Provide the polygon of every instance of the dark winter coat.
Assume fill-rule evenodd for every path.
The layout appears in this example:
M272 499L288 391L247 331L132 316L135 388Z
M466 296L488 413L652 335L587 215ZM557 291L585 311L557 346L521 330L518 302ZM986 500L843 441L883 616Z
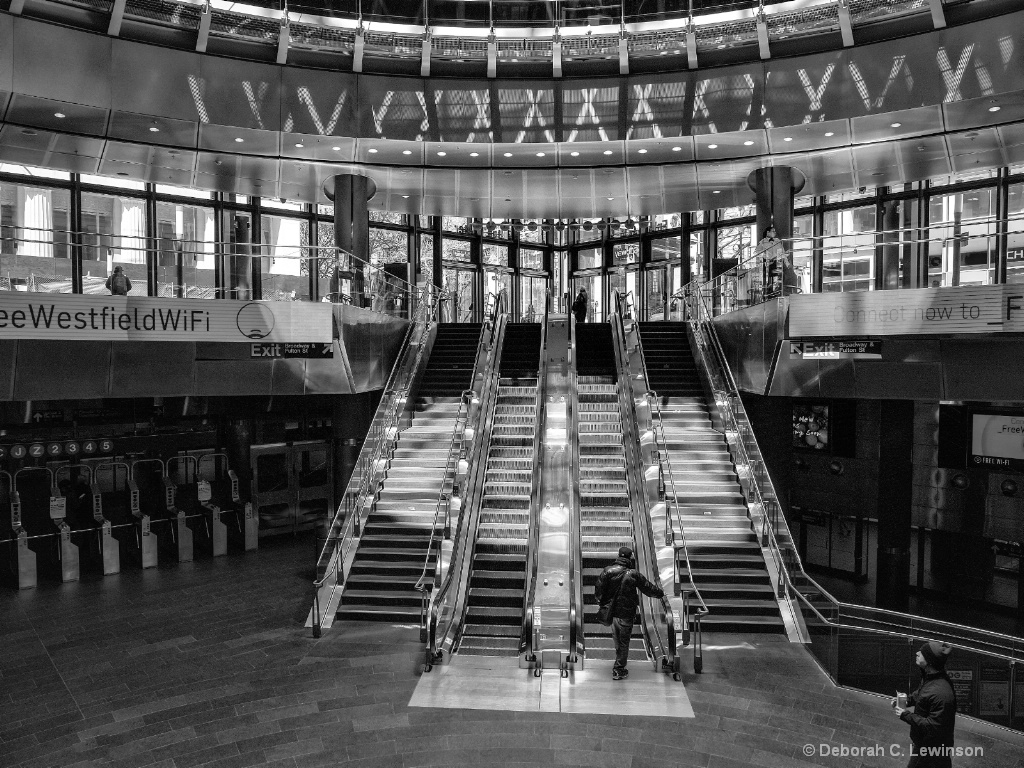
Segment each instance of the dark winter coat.
M949 678L943 670L925 674L917 690L908 696L908 706L914 705L915 712L904 711L899 718L911 725L911 741L917 747L954 746L954 724L956 712L956 697Z
M123 272L116 271L109 276L105 284L106 288L111 291L111 295L122 295L127 296L131 288L131 282Z
M635 619L639 604L638 590L649 597L660 598L664 596L664 592L636 570L631 561L624 558L617 558L615 563L605 568L598 578L595 590L595 596L600 606L618 597L611 612L612 617L631 621Z
M583 294L578 294L571 307L572 311L576 318L577 322L584 322L585 320L588 308L588 298Z

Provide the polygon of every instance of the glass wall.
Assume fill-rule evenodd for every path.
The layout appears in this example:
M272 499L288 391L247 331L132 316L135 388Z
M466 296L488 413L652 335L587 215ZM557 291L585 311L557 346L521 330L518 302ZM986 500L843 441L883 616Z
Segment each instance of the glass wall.
M215 213L213 208L201 206L159 201L156 205L156 257L158 268L159 295L179 295L195 298L216 299L216 254ZM145 274L132 287L132 293L146 294Z
M1024 283L1024 183L1018 183L1009 185L1008 194L1008 204L1006 272L1006 283Z
M119 265L130 284L129 294L147 295L147 260L149 245L145 198L88 193L82 193L81 213L83 290L93 294L106 292L105 283ZM174 296L173 288L157 295Z
M875 205L847 209L826 211L824 215L823 238L822 242L823 256L822 291L858 291L871 290L874 286L874 248L876 224Z
M70 194L67 190L0 180L0 290L72 292L69 227L70 219Z

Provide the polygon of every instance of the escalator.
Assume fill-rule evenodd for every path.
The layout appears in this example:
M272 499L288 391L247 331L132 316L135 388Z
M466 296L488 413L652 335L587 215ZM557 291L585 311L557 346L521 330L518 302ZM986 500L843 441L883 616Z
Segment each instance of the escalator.
M617 370L614 344L610 324L576 324L575 362L578 439L578 481L586 658L591 659L613 660L615 656L611 628L596 622L597 604L594 594L597 579L603 569L615 561L619 547L626 546L637 552L632 523L617 383ZM634 624L629 660L647 661L640 621Z
M676 499L689 554L689 569L682 549L676 552L681 581L692 580L703 596L710 613L702 620L706 631L776 633L786 632L770 577L723 430L716 430L684 323L660 322L638 324L649 386L658 393L660 414L676 491Z
M452 477L447 477L450 444L462 404L462 393L471 387L481 334L481 324L440 324L415 399L408 407L409 425L401 430L373 510L367 517L338 611L338 618L413 622L420 620L421 596L415 586L423 571L425 561L431 561L435 554L428 553L442 481L445 494L451 491Z
M507 324L500 356L498 389L487 454L483 496L471 568L464 628L458 648L460 653L475 655L514 655L518 652L523 617L528 539L531 521L530 508L535 474L538 407L538 371L540 363L541 325L537 323Z

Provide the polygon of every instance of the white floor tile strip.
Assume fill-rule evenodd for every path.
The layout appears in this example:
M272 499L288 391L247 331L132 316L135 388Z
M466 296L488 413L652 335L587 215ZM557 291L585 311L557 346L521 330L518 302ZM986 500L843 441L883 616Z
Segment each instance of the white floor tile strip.
M653 671L648 664L633 664L626 680L612 681L609 662L592 662L592 668L575 672L563 679L557 670L546 671L538 678L531 671L518 668L516 659L478 656L455 656L449 664L435 667L431 672L421 675L409 704L413 707L453 708L561 712L692 718L694 713L683 684L672 680L671 676Z

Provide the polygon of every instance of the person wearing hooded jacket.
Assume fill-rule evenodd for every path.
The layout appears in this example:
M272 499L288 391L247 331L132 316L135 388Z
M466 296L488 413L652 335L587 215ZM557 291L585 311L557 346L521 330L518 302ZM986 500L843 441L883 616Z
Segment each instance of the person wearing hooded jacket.
M638 591L652 598L664 598L664 592L636 570L632 550L628 547L624 546L619 548L616 561L604 569L598 578L595 589L595 597L600 606L613 602L611 613L613 619L612 630L616 656L612 676L613 680L621 680L628 675L627 667L629 647L634 623L639 605L639 596Z
M899 706L899 694L892 702L893 709L901 719L909 724L912 747L908 768L950 768L954 742L954 728L957 705L955 693L944 667L952 649L948 643L926 642L916 654L915 662L921 671L922 680L916 691L906 697L906 707Z

